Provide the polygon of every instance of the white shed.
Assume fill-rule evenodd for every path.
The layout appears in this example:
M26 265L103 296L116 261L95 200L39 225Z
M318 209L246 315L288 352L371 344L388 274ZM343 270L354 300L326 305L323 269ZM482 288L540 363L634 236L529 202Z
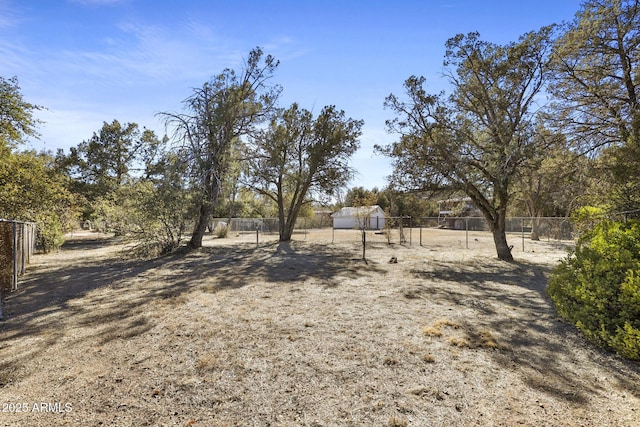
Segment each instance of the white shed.
M330 216L333 218L333 228L340 229L359 229L364 226L369 229L384 229L386 216L384 210L377 205L372 206L352 207L345 207Z

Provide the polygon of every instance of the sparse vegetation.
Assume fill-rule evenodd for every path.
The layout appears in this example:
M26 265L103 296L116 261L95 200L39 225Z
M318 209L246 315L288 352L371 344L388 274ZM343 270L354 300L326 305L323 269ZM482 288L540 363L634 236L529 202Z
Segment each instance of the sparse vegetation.
M592 425L606 413L607 421L616 425L634 425L640 370L605 355L594 358L592 348L569 330L561 329L542 293L547 280L534 272L547 269L565 253L552 243L534 242L535 252L515 252L524 263L507 267L490 255L490 243L463 251L454 243L447 246L437 236L447 230L432 230L428 240L433 247L407 246L388 248L382 235L369 252L369 265L356 261L359 248L350 243L331 243L331 233L308 235L306 241L293 241L287 254L278 250L277 234L256 248L252 235L219 239L208 235L202 250L145 261L121 259L122 244L77 241L62 252L36 258L24 290L4 306L7 317L0 330L0 357L8 374L1 377L1 395L47 396L55 389L55 398L73 403L72 414L39 418L31 414L7 414L12 425L46 426L70 423L77 418L93 424L111 424L116 414L121 425L266 425L276 419L295 425L442 425L442 420L454 425L511 425ZM387 261L392 254L403 260L401 269ZM56 374L31 366L57 366ZM599 388L593 388L593 378L598 378Z
M281 245L230 238L228 225L218 224L211 239L204 241L213 215L277 211L280 243L291 242L297 218L313 216L312 206L334 199L355 172L349 161L359 148L363 123L330 104L316 116L294 102L287 110L276 105L283 87L271 83L280 62L256 47L239 69L224 68L185 99L182 113L160 113L173 137L158 138L152 130L113 120L65 155L19 151L36 134L38 106L23 101L17 78L0 78L0 217L38 222L38 244L45 253L57 248L80 214L118 237L108 243L86 239L54 255L39 257L18 291L5 301L7 319L0 324L0 401L53 400L73 405L73 411L44 419L25 412L7 414L7 425L230 425L517 425L636 425L640 403L640 366L593 348L586 340L632 361L640 361L640 221L627 219L640 215L640 135L639 32L640 2L627 0L584 0L573 22L540 28L502 45L483 40L478 32L454 35L445 44L444 69L451 90L429 95L427 78L413 75L404 81L404 96L389 95L383 103L394 116L385 123L398 140L375 149L394 163L387 190L354 188L344 197L352 206L378 204L389 214L377 246L367 242L366 214L361 215L362 264L354 257L352 244L306 242ZM489 232L464 251L463 244L406 247L402 216L436 212L451 216L463 211L435 209L435 199L465 194L485 219ZM560 246L540 240L542 214L577 220L579 238L574 251L560 261ZM529 227L521 223L522 251L508 240L507 215L524 208L534 219ZM179 251L186 229L192 230L189 251ZM524 228L531 228L532 250L524 252ZM495 262L480 241L490 242L500 262ZM544 92L552 98L546 107L536 102ZM556 320L559 313L583 334ZM615 211L624 222L606 220ZM390 249L396 233L401 244ZM126 258L133 252L147 260Z
M422 360L427 363L435 363L436 359L435 358L432 354L425 354L424 356L423 354Z
M439 337L443 335L442 329L446 327L451 327L449 328L457 329L462 326L456 322L451 321L446 319L438 319L433 325L429 326L423 328L423 333L428 336Z
M391 417L389 421L388 426L391 427L406 427L408 426L408 422L406 419L398 417Z
M214 230L214 234L219 238L227 238L229 234L229 227L227 224L223 224L219 223L220 224L217 224Z

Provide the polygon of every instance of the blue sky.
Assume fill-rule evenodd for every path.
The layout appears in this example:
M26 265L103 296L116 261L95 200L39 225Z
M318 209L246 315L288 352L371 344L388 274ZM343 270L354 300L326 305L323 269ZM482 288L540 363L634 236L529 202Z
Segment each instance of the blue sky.
M37 115L45 123L39 128L41 139L30 143L31 148L53 150L75 146L100 129L105 121L135 122L163 136L165 130L155 114L162 111L180 111L182 101L211 77L228 67L239 68L251 49L258 45L281 61L275 81L283 86L282 107L295 102L317 113L326 105L335 105L351 118L364 120L361 148L352 160L358 174L350 186L385 187L385 177L391 172L389 160L373 153L373 145L391 143L396 136L386 133L384 122L393 115L382 107L385 97L391 93L401 94L403 81L411 75L424 75L431 93L447 89L446 81L441 76L445 41L456 34L479 31L483 39L497 43L514 41L522 34L548 24L571 20L579 8L580 0L388 0L384 1L292 0L0 0L0 75L6 78L17 76L26 101L47 107Z

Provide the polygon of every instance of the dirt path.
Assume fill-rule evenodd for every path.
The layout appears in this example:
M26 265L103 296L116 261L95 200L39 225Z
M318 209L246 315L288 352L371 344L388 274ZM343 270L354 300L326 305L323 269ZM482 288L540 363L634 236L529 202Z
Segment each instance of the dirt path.
M441 240L433 234L425 246L389 246L374 240L367 252L368 264L359 259L361 251L354 241L325 242L320 235L286 245L263 241L258 247L251 235L211 241L200 251L149 261L128 261L120 244L80 235L56 255L37 256L18 292L10 297L4 308L6 319L0 323L0 425L11 426L140 426L144 425L193 426L452 426L640 426L640 368L590 346L556 317L544 294L547 274L565 250L552 242L527 242L527 252L514 250L517 262L509 265L496 260L487 235L472 236L473 248L466 249L450 234ZM399 263L388 263L393 255Z

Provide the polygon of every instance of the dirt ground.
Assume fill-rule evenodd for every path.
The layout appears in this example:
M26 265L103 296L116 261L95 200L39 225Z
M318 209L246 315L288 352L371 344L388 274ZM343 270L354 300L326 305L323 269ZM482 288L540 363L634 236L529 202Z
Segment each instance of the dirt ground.
M208 238L203 249L147 261L127 259L125 245L97 234L78 233L56 254L36 256L17 292L7 297L0 329L0 426L613 426L640 426L640 366L594 348L557 317L544 292L550 270L565 253L568 243L527 241L523 252L520 236L511 236L516 263L498 262L489 234L424 229L420 247L417 232L412 230L411 245L387 244L383 236L370 233L365 264L358 232L297 234L292 244L279 244L271 236L241 235L223 239Z

